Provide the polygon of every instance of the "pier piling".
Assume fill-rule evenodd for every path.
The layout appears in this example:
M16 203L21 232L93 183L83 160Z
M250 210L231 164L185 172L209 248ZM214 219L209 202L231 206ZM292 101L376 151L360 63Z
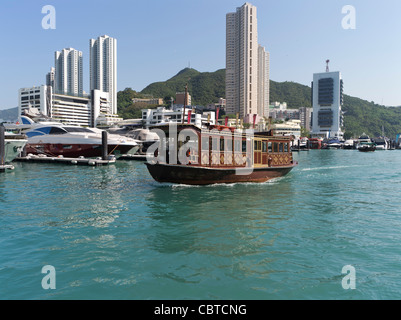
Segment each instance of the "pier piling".
M108 132L104 131L102 133L102 160L107 160L108 158L108 140L107 133Z

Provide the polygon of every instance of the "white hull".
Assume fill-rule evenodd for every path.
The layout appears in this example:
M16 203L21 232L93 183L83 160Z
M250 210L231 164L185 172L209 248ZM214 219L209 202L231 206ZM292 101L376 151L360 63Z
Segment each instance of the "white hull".
M27 140L17 139L6 139L5 142L5 163L9 163L13 161L16 157L18 157L23 149L27 142Z
M74 157L82 156L87 157L95 157L101 155L102 139L102 130L95 128L87 128L71 125L66 125L56 122L35 122L25 116L21 117L22 124L7 126L12 130L18 130L27 136L27 153L39 154L42 153L54 156L63 155L63 156ZM141 146L141 142L135 139L114 134L107 134L108 153L123 154L133 154L137 152Z

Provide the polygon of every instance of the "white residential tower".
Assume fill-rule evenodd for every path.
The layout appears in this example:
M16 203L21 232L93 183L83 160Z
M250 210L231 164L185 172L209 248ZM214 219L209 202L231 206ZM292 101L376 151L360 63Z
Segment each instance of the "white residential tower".
M269 74L270 70L270 55L268 51L263 47L259 44L258 51L258 115L264 117L269 118L270 93L270 78Z
M107 92L110 98L111 106L109 113L113 114L117 114L117 40L104 34L96 39L90 39L90 90L99 90L102 92Z
M226 105L227 113L234 114L238 112L241 118L245 118L249 114L258 114L258 43L257 20L257 8L249 3L245 3L242 7L237 8L236 12L226 14Z
M55 79L54 84L55 88L55 92L78 96L78 95L82 96L83 92L83 64L82 51L79 51L72 48L67 48L60 51L55 51L55 68L54 73Z

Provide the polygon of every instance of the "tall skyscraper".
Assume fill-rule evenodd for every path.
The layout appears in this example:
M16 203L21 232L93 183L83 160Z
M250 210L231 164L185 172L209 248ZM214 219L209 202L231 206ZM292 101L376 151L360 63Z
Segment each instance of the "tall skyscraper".
M311 135L314 137L332 137L343 138L342 125L343 127L343 114L342 110L343 100L343 81L340 72L327 72L323 73L317 73L313 75L312 90L313 118L312 121L312 130Z
M67 48L60 51L55 51L55 91L58 93L64 93L70 95L83 95L83 65L82 52L76 50L72 48Z
M258 115L268 118L269 116L270 94L270 78L269 74L270 70L270 56L269 52L265 50L266 49L259 44L258 51Z
M257 20L257 11L256 7L246 2L242 7L237 8L236 12L226 14L226 105L227 113L234 114L238 112L241 118L245 118L249 114L258 114L258 43Z
M109 93L109 98L111 106L109 112L112 114L117 114L117 40L104 34L96 39L90 39L90 90L98 90Z

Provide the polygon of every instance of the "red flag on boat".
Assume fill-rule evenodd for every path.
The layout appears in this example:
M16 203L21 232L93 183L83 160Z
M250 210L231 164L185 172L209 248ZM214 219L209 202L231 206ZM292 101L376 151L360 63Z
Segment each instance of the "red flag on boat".
M254 114L253 117L253 128L255 128L255 126L257 114Z
M219 115L219 113L220 107L217 107L216 110L216 125L218 123Z
M192 110L188 110L188 118L187 116L188 120L188 124L192 123L191 122L191 118Z
M228 118L226 115L225 121L225 125L227 128L228 124Z

